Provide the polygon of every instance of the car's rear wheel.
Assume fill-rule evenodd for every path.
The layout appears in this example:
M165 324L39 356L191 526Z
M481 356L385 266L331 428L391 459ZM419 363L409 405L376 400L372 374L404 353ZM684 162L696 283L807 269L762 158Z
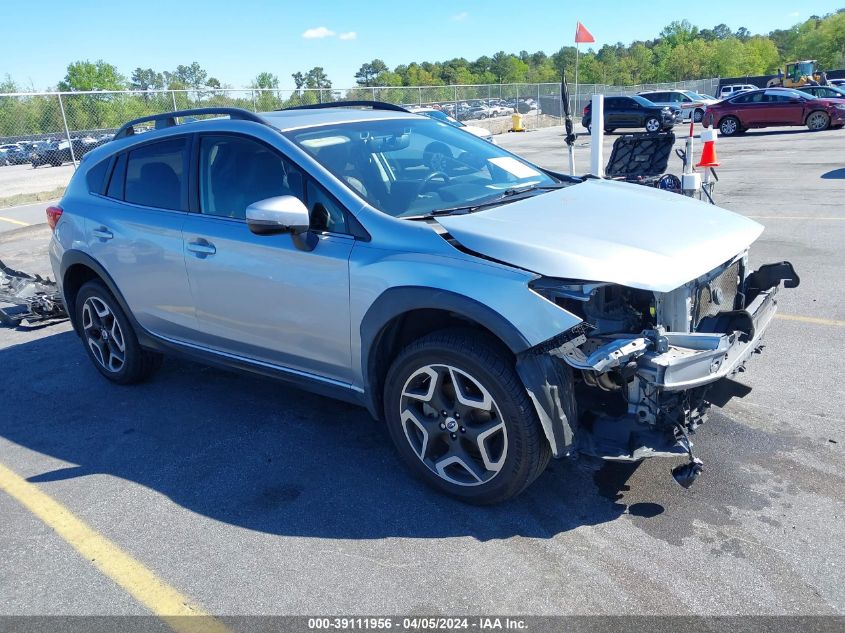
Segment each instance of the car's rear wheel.
M719 130L722 136L732 136L740 133L741 129L740 123L738 119L731 116L723 118L719 125Z
M651 133L655 133L660 130L662 125L660 120L655 117L650 117L646 119L644 127L647 132Z
M97 370L110 381L120 384L130 384L143 381L148 378L161 366L162 358L161 354L142 349L130 322L118 303L102 283L96 280L85 283L80 289L75 299L76 317L86 352Z
M407 346L393 362L386 378L384 396L386 423L392 439L404 462L413 472L435 488L469 503L486 504L501 502L521 492L545 469L550 456L550 450L530 400L513 367L513 362L495 340L470 330L452 329L432 333Z
M702 122L704 115L704 111L698 108L694 110L693 115L693 122L698 123Z
M810 131L820 131L828 129L830 126L830 117L826 112L816 111L811 113L807 116L806 125Z

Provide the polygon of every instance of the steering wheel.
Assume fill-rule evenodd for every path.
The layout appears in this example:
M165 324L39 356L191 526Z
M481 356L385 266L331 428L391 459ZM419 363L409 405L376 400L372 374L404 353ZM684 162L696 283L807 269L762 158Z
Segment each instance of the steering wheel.
M433 180L440 178L444 184L448 184L451 179L445 172L439 171L433 171L419 183L415 196L419 196L423 193Z

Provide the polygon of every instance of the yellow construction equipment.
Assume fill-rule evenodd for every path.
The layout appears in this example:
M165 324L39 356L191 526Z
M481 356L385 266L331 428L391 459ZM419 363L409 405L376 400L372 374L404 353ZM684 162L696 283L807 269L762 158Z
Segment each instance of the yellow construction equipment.
M775 87L798 88L807 85L827 85L827 78L824 72L818 69L818 65L816 60L803 60L785 64L785 74L778 69L778 77L772 79L767 82L767 87Z

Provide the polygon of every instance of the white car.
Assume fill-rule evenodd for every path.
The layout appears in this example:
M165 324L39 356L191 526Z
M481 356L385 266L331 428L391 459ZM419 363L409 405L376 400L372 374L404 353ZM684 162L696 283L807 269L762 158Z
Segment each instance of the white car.
M680 108L682 120L687 121L692 120L697 123L702 121L707 106L717 102L718 101L690 90L663 90L661 91L651 91L638 93L639 95L660 106L667 106L671 108Z
M434 108L416 107L408 108L409 112L422 115L448 124L461 129L494 144L496 144L491 131L483 127L467 125L459 121L445 113Z
M513 108L505 105L499 104L491 104L488 109L492 112L491 116L509 116L515 112Z
M719 94L720 99L724 99L735 95L740 92L748 90L754 90L758 88L757 86L749 84L733 84L731 85L726 85L721 87Z

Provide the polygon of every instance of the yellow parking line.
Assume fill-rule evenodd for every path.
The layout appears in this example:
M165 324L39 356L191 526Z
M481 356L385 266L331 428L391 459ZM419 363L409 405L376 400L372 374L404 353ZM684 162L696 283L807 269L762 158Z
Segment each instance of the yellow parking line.
M22 226L30 226L30 224L22 221L0 216L0 221L3 221Z
M845 327L845 320L826 319L822 318L806 316L777 313L776 317L780 319L803 322L821 325L825 325Z
M229 629L220 621L205 613L182 594L159 578L139 561L121 550L118 546L76 517L65 507L0 463L0 488L25 507L54 531L83 557L130 594L178 633L229 633Z

